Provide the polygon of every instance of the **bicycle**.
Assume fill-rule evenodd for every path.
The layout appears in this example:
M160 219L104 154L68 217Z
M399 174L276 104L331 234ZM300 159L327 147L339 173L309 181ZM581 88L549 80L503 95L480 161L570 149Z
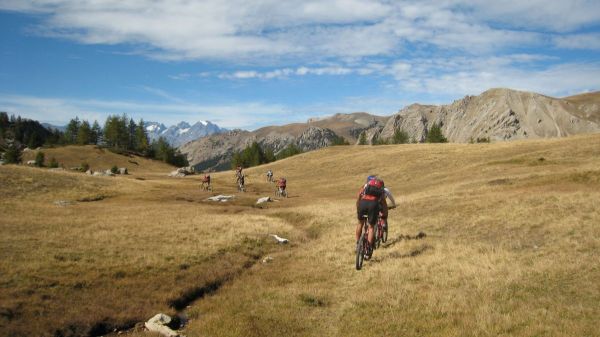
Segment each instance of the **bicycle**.
M201 185L201 189L204 191L208 191L212 192L213 190L212 186L213 185L209 184L202 183Z
M363 223L363 227L362 232L357 243L356 252L356 270L360 270L362 267L365 258L369 260L371 252L371 247L368 241L368 230L369 226L368 221L368 216L364 214L362 219Z
M386 225L385 226L385 221L382 217L381 218L382 214L380 211L379 213L376 226L374 226L374 236L375 240L374 244L375 248L379 248L381 244L386 242L388 237L388 229Z
M246 190L245 191L245 186L243 182L239 180L238 181L238 191L241 192L245 192Z
M283 197L287 198L288 196L287 190L280 187L278 187L276 191L276 196L279 197Z

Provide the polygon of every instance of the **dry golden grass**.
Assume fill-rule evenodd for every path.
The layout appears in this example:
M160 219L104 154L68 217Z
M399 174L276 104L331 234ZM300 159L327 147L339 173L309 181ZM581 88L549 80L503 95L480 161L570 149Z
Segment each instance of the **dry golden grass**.
M212 204L201 201L210 194L198 190L199 178L167 179L155 174L152 180L87 177L73 173L53 173L34 168L0 167L1 212L0 265L0 331L6 335L51 335L58 329L67 335L72 325L75 335L87 334L95 324L117 325L141 321L169 308L169 302L220 280L217 290L185 309L191 320L183 333L189 336L599 336L600 311L600 257L600 134L560 139L489 144L426 144L368 147L336 147L297 156L247 171L249 192L229 204ZM375 173L383 177L400 203L390 214L390 239L359 272L354 269L354 196L367 175ZM252 206L257 197L273 192L273 185L264 182L264 172L269 168L288 179L290 198L258 208ZM213 175L216 193L235 193L231 171ZM80 202L64 207L53 205L54 200L74 200L98 194L108 197L98 202ZM264 237L273 232L289 238L292 244L279 247ZM259 262L266 254L274 258L269 264ZM421 230L427 234L423 239L416 236ZM132 336L151 336L136 331Z

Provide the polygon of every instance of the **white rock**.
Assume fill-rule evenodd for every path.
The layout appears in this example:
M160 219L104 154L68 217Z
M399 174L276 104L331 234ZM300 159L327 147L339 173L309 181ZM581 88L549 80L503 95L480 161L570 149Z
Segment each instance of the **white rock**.
M167 324L169 324L171 320L170 316L160 313L149 319L146 323L145 321L145 326L149 331L153 332L157 332L164 336L171 337L184 337L168 327Z
M290 241L289 240L278 236L279 235L273 234L269 234L277 241L277 243L282 244L286 244Z
M265 257L262 261L262 263L268 263L272 261L273 261L273 257L269 256Z
M25 163L28 165L35 165L35 160L30 160Z
M205 200L214 201L216 201L225 202L235 197L231 195L218 195L216 196L210 197Z
M258 199L256 203L257 204L265 203L266 202L270 202L272 201L271 198L267 196L268 197L263 197Z

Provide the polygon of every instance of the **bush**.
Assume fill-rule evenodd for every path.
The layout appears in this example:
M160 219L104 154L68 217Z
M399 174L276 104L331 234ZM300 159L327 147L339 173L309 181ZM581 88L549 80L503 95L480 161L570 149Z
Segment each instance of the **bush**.
M87 172L90 168L89 164L87 162L83 162L82 164L81 162L80 168L82 172Z
M348 141L342 136L340 136L336 135L332 141L332 144L330 145L335 146L350 145Z
M395 132L392 140L393 144L405 144L409 143L409 137L407 133L404 131L399 129L395 131Z
M111 173L115 174L119 173L117 172L119 171L117 166L115 165L111 168L110 172L111 170Z
M39 167L43 167L44 165L45 155L42 151L38 151L36 155L35 162L35 166Z
M51 168L57 168L59 167L59 163L57 161L53 156L50 161L49 166Z
M359 139L358 145L367 145L367 143L366 132L364 131L360 134Z
M446 143L448 142L446 138L444 136L441 130L441 125L435 124L433 124L428 133L425 141L428 143Z
M17 164L21 162L22 160L22 152L17 145L16 145L14 141L8 148L6 152L5 151L4 159L5 163L10 164Z

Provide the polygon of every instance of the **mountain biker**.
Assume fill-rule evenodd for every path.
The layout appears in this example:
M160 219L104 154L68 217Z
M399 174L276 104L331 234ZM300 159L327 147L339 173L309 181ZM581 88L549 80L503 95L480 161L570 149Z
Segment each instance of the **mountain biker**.
M392 209L396 207L397 206L395 200L395 199L388 187L384 187L384 191L386 198L391 202L391 206L389 203L388 205L388 209ZM388 228L388 222L386 217L384 220L384 228ZM367 183L368 183L369 180L376 178L376 176L369 176L367 179ZM365 188L367 184L366 183L364 183L366 184L362 187Z
M245 181L245 177L243 173L239 172L238 171L237 178L237 182L239 190L244 188Z
M358 242L362 231L363 223L363 214L368 216L368 240L370 247L373 247L374 237L374 231L373 226L376 224L379 213L381 212L381 218L386 221L388 213L388 209L386 199L386 195L384 191L384 181L373 176L369 176L367 179L367 183L360 189L356 203L358 222L356 228L356 241ZM367 254L369 258L372 253L372 249Z
M273 177L273 173L271 169L269 169L266 174L267 178L267 182L272 182Z
M210 187L211 181L210 174L205 174L201 182L202 182L201 186L206 189L208 189Z
M286 189L287 180L283 177L282 177L278 179L277 184L278 189L280 194L283 194Z

